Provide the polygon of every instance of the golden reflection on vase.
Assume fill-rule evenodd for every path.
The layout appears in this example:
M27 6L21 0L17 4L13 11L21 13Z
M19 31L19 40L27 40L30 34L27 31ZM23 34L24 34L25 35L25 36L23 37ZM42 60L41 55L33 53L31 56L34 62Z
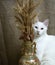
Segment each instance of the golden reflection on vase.
M24 53L20 60L19 61L19 65L40 65L40 62L36 55L36 44L37 43L28 41L24 43L23 42L23 46L24 52L23 50Z

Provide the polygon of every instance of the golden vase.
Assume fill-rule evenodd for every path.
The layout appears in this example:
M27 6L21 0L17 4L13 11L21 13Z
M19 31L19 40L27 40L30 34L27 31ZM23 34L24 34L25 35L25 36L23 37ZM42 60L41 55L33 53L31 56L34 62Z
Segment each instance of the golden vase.
M40 65L40 62L36 55L36 44L34 42L28 41L24 43L23 44L23 51L24 49L23 53L24 51L23 55L19 61L19 65Z

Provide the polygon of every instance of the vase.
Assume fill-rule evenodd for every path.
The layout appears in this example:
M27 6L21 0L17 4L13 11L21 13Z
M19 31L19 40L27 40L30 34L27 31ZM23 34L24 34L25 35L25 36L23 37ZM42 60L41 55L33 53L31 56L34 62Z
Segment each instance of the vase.
M23 51L22 50L23 54L19 61L19 65L40 65L40 62L36 55L36 43L35 42L27 41L23 43L23 49L22 47Z

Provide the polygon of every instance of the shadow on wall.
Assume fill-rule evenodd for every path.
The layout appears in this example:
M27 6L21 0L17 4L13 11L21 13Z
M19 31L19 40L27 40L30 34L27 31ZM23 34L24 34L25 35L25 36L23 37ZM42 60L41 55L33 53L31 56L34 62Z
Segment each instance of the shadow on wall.
M12 8L15 2L15 0L1 0L0 3L0 20L1 18L0 25L0 43L1 41L0 46L0 65L18 65L18 60L20 57L20 53L19 55L20 51L20 48L21 44L18 39L19 35L19 33L15 25L15 21L14 17L13 13L14 15L13 10L13 8Z

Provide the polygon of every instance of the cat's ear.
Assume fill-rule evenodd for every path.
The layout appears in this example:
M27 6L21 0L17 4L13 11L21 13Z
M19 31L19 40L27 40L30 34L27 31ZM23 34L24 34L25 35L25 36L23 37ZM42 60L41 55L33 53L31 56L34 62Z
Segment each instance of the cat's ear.
M39 22L39 17L37 15L34 19L35 22Z
M49 21L49 19L47 19L43 22L44 24L44 25L48 27Z
M37 22L39 22L39 17L37 15Z

